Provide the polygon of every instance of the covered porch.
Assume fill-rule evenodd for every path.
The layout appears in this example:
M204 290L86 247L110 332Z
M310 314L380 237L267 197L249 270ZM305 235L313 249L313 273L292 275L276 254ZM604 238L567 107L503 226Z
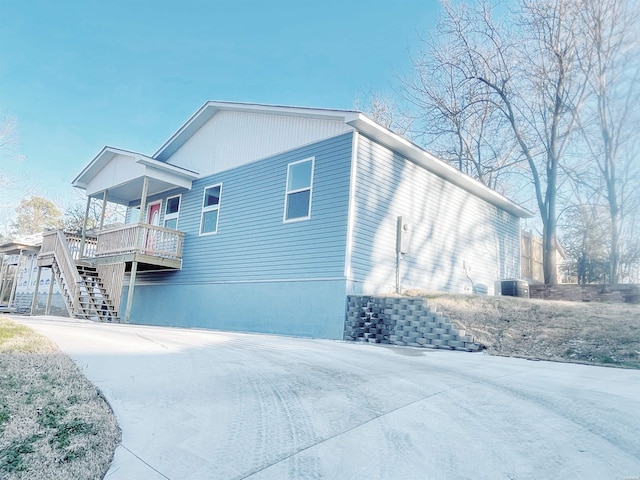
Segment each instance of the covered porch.
M87 263L103 271L114 271L130 272L129 285L124 321L129 320L137 272L153 270L173 270L182 268L182 252L184 241L184 233L160 224L161 212L156 208L150 208L149 198L168 192L183 192L191 189L193 180L199 178L197 173L136 153L106 146L83 170L72 182L73 186L86 192L87 200L82 230L75 239L67 238L70 251L76 263ZM106 225L106 210L109 203L124 205L129 209L128 222L124 224ZM88 230L88 218L94 202L101 202L101 215L94 229ZM121 278L115 288L122 290ZM51 236L50 241L58 241L57 237ZM45 238L43 250L48 242Z

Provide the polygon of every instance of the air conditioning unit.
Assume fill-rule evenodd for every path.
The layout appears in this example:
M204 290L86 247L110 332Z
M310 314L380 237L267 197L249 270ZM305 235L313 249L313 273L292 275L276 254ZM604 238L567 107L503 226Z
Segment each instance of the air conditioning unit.
M500 283L500 287L501 295L506 296L511 296L525 298L529 298L529 283L523 280L515 280L502 280Z

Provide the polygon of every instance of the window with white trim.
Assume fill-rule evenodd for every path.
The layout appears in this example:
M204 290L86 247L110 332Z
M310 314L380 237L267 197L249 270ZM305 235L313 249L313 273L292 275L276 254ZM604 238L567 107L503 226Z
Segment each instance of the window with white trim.
M129 207L125 223L130 224L132 224L139 223L140 219L140 207L139 205L137 206Z
M310 158L298 161L288 164L286 190L284 218L284 222L298 221L309 219L311 215L311 206L314 165L315 157Z
M168 197L165 206L163 226L170 229L177 230L178 224L178 220L181 198L180 194L172 197Z
M218 226L219 212L221 196L222 184L219 184L207 187L204 190L202 210L201 218L200 235L217 233Z

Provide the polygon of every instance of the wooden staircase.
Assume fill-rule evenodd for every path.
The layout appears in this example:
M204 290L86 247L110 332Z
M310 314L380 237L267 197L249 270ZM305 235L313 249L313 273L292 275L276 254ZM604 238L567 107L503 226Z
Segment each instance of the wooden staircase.
M118 314L97 271L96 267L84 264L77 264L77 269L82 279L80 286L78 302L79 310L75 313L76 318L81 318L106 322L119 322Z
M59 231L49 233L43 239L43 248L38 258L38 267L50 267L53 271L60 291L64 299L70 317L105 322L120 322L117 309L110 298L108 291L95 266L87 261L74 260L63 233Z

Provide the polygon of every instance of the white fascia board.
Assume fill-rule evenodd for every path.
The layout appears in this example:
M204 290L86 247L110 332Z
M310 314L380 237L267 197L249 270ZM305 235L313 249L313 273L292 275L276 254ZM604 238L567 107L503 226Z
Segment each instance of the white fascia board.
M190 170L151 158L144 156L139 156L136 160L137 163L156 171L161 171L174 177L181 177L187 180L192 181L199 178L199 174Z
M164 183L173 185L172 189L173 188L183 188L187 190L191 190L192 186L192 179L182 176L178 176L167 171L147 166L145 169L145 176L151 179L157 180Z
M518 205L497 192L432 155L416 145L402 137L379 125L364 115L358 113L347 119L347 123L366 135L396 151L427 170L494 205L495 205L520 218L530 218L535 215L528 210Z
M152 158L160 160L166 160L190 137L215 114L217 110L210 108L209 103L212 102L207 102L202 106L151 156Z
M72 186L82 189L86 189L88 182L83 178L87 175L98 166L102 162L105 155L109 155L112 153L109 151L112 147L105 146L82 170L72 181Z

